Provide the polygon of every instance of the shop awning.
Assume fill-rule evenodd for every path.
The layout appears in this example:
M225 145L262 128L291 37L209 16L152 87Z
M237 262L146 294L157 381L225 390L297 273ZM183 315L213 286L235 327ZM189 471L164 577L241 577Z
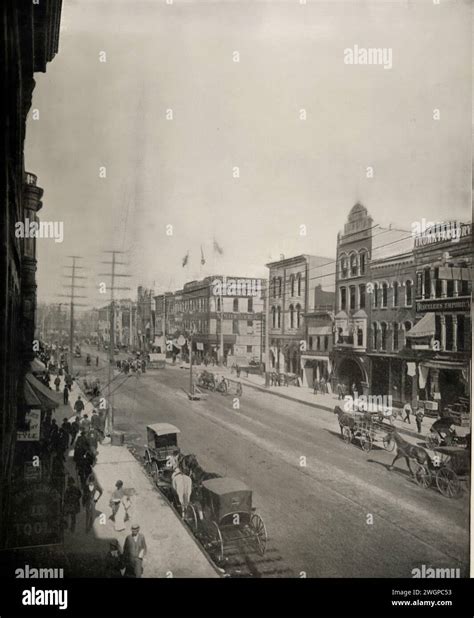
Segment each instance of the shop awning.
M59 407L59 401L55 397L52 391L34 377L31 373L27 373L25 377L25 397L27 387L30 396L32 391L33 391L35 399L39 401L42 407L51 409ZM36 402L30 405L38 405Z
M421 320L417 323L406 333L406 337L415 338L429 337L434 336L435 332L435 313L426 313Z
M36 395L34 389L25 379L24 384L24 397L26 405L30 407L42 407L42 403L40 399Z
M30 368L33 373L43 373L47 369L45 364L42 362L36 357L30 362Z

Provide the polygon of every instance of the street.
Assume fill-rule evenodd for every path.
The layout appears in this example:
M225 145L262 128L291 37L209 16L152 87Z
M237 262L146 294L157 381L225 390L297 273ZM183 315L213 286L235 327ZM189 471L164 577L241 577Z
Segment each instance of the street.
M395 454L376 448L366 455L357 444L346 445L340 438L337 419L329 412L284 400L245 386L239 409L233 409L233 397L210 392L205 401L189 401L185 393L189 379L188 372L174 366L138 375L114 376L115 429L125 431L127 443L142 454L146 440L146 424L157 422L169 422L181 429L180 446L183 453L194 453L205 470L242 480L253 490L254 505L265 522L269 539L265 556L260 558L252 549L229 552L228 570L235 576L340 577L412 577L411 571L424 565L440 568L461 568L461 576L468 575L468 495L456 500L445 499L435 488L422 490L409 477L405 462L400 458L392 472L387 469Z

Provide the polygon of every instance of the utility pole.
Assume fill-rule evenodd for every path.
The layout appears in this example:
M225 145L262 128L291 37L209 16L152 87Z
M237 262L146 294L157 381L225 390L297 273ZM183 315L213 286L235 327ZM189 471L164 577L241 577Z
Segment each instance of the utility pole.
M266 285L265 284L266 289L264 293L265 315L265 367L266 379L265 384L267 385L268 378L267 375L270 370L270 348L269 344L270 314L270 279Z
M85 298L87 296L75 294L75 290L79 288L85 288L86 286L76 284L76 279L86 279L85 276L78 275L76 271L83 270L83 267L76 264L76 260L82 259L82 256L66 256L72 260L72 264L66 268L71 268L71 274L63 277L70 279L71 285L65 287L71 289L70 294L58 295L62 297L66 297L70 299L70 316L69 349L69 373L73 374L74 342L74 308L78 306L85 306L84 304L78 303L74 299L81 298Z
M113 260L100 263L111 265L111 273L99 273L99 276L111 277L111 283L109 287L110 293L109 332L110 330L108 357L109 361L108 365L108 413L110 410L109 423L109 433L112 434L114 425L114 413L112 397L112 389L111 384L113 376L115 341L115 299L114 292L117 290L128 290L131 288L125 287L115 287L115 279L118 277L128 277L131 275L116 273L116 266L125 265L125 262L118 262L115 255L125 253L122 251L108 250L103 252L111 255Z
M222 290L224 285L226 285L226 278L227 277L223 276L223 280L220 289L220 347L220 361L219 363L222 367L224 364L224 340L223 325L224 321L223 302L223 295Z

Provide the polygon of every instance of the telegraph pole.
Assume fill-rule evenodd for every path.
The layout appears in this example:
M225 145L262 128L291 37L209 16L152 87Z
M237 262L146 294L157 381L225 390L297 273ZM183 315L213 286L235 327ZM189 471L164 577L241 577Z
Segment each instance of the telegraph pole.
M225 284L226 286L226 278L227 277L223 276L222 284L220 287L220 327L220 365L223 366L224 364L224 338L223 327L224 322L223 299L223 294L222 289Z
M128 277L131 275L116 273L116 266L125 265L125 262L118 262L115 255L125 253L122 251L108 250L103 252L111 255L111 261L104 261L100 263L111 265L111 273L99 273L99 276L103 276L110 277L111 281L110 288L110 302L109 325L109 331L110 331L108 356L109 360L108 375L108 410L110 410L109 422L110 424L109 430L112 435L114 424L114 414L112 398L112 389L111 384L113 377L114 356L115 344L115 299L114 292L117 290L128 290L131 288L125 287L115 287L115 279L118 277Z
M85 306L84 304L78 303L74 299L81 298L85 298L87 296L75 294L75 290L79 288L85 288L86 286L77 284L76 279L86 279L86 277L77 274L76 270L83 270L83 267L76 264L76 260L82 259L82 257L74 255L75 256L66 256L72 260L72 264L67 268L71 268L71 274L64 277L70 280L71 284L65 287L71 289L70 294L58 295L62 297L66 297L70 299L70 321L69 344L70 351L69 372L71 374L73 373L74 343L74 308L78 306Z

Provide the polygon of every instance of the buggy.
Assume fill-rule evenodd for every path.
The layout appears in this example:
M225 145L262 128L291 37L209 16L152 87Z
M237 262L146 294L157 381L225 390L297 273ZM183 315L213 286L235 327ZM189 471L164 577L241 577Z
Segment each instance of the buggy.
M243 482L229 478L214 478L202 482L199 502L192 502L188 505L185 515L185 520L210 554L214 556L218 563L222 563L227 549L245 543L250 544L260 555L264 556L267 540L267 534L265 525L261 517L252 505L252 492Z
M171 475L174 468L174 459L180 452L178 445L178 435L181 431L173 425L168 423L157 423L152 425L147 426L147 444L144 457L145 468L152 477L155 483L159 487L168 488L171 484Z

